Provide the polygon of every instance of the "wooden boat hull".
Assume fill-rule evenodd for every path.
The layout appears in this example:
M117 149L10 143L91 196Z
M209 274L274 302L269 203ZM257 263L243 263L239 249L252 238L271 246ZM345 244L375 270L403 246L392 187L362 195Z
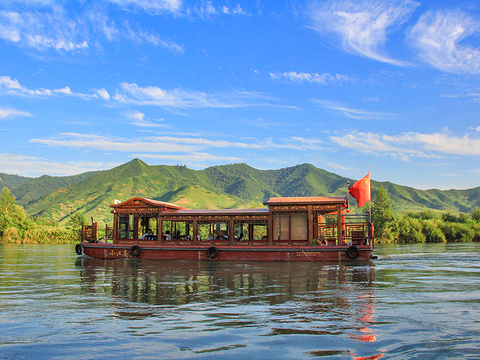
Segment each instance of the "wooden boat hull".
M85 243L77 244L76 250L77 254L84 254L93 258L104 259L135 258L153 260L189 260L212 261L336 261L371 261L373 248L368 245L312 246L231 246L199 245L195 246L144 244L123 244Z

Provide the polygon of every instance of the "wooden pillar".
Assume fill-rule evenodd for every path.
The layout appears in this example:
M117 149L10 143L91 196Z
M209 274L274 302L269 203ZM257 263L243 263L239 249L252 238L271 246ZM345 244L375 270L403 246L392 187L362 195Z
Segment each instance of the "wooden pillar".
M114 214L113 229L113 243L117 243L118 235L118 215L115 210Z
M228 234L229 238L229 245L234 245L234 222L232 217L230 217L229 220L229 230Z
M308 243L309 245L313 245L313 232L314 234L313 227L313 220L312 207L311 205L307 205L307 237Z
M193 240L194 242L198 242L198 226L197 217L195 217L193 221Z
M341 208L338 208L337 215L337 245L340 245L342 242L342 237L343 239L342 232L342 219Z
M274 237L273 230L273 220L272 209L270 208L268 219L267 231L268 245L271 246L273 245L273 235Z

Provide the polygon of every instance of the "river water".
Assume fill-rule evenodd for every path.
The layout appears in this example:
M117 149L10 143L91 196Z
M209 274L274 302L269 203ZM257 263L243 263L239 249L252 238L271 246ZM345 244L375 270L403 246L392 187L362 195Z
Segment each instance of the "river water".
M0 359L306 359L480 359L480 244L441 244L429 245L377 246L375 253L379 258L373 262L355 264L323 263L304 263L152 261L129 259L103 261L75 255L72 245L0 245Z

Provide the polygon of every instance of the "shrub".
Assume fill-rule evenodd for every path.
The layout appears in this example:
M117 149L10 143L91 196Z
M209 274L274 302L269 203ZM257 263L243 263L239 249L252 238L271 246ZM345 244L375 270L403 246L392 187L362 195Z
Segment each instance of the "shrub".
M398 233L398 242L403 243L426 243L426 237L421 230L423 229L422 222L418 219L407 216L403 216L399 218Z
M425 236L426 241L427 243L431 243L446 242L446 238L440 227L440 222L436 220L430 220L424 220L422 221L422 225L423 227L422 232Z
M475 230L467 225L466 224L449 222L444 222L441 226L442 231L445 235L447 242L472 242L475 238Z
M38 243L43 244L49 243L60 244L65 244L74 243L79 241L78 232L74 231L70 228L58 226L42 226L32 228L26 231L24 235L24 242Z
M15 243L20 242L21 238L21 236L20 236L17 228L15 227L8 227L3 231L1 239L2 239L2 242L9 243Z

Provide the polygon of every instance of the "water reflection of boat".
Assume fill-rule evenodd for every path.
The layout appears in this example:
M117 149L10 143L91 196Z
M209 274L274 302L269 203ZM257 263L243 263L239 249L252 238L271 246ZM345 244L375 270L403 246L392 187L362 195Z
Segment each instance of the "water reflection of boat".
M185 304L190 302L227 301L233 299L240 303L250 303L259 299L273 305L293 300L300 295L308 302L317 303L327 293L328 300L322 301L322 306L336 306L344 302L348 303L349 299L342 296L332 297L328 290L341 286L342 291L351 288L355 294L358 290L369 290L373 286L374 266L360 266L354 267L331 263L289 263L249 262L230 262L164 261L160 262L131 259L104 260L85 257L79 257L76 262L80 270L84 292L106 291L115 296L119 296L129 301L159 305L174 304Z
M87 297L107 296L113 304L113 316L128 320L161 322L170 328L186 328L200 331L225 330L263 327L266 331L265 336L320 336L336 338L343 334L346 339L355 343L375 342L374 324L375 300L374 296L375 278L375 267L371 263L366 266L354 266L335 263L289 262L243 262L153 261L134 259L103 260L86 257L77 257L77 267L80 271L81 291ZM331 350L322 349L310 352L314 356L334 355ZM362 359L351 352L343 350L340 354Z
M273 198L265 202L266 208L250 209L196 210L186 209L170 203L142 198L134 198L118 204L111 205L114 216L113 227L106 227L106 237L111 243L97 242L97 224L84 226L82 230L82 243L76 246L76 254L85 254L95 258L112 259L138 257L144 259L167 260L220 260L243 261L253 260L268 261L338 261L371 260L374 245L373 230L369 211L365 214L347 214L348 196Z

